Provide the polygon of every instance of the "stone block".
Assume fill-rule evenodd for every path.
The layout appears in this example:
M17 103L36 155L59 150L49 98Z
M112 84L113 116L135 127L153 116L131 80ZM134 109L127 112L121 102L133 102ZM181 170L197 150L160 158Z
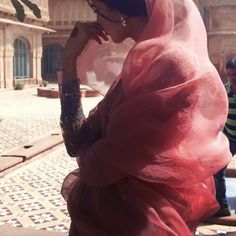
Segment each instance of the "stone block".
M2 154L0 157L1 162L0 163L0 172L1 172L10 168L18 164L18 163L26 161L26 160L38 155L41 153L46 151L62 143L63 143L63 138L60 132L56 132L49 135L42 137L41 138L31 142L27 143L24 145L10 151Z
M39 87L38 89L37 87L37 92L38 96L50 98L59 98L59 93L58 89L43 87Z
M2 155L1 157L0 155L0 172L1 172L10 168L17 165L17 164L21 163L25 160L25 156L18 155L16 156L6 156Z

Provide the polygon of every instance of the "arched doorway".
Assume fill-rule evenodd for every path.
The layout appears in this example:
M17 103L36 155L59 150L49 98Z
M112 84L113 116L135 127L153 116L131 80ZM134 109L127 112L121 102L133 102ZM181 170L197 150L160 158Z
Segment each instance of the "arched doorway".
M42 61L42 76L44 80L52 81L56 81L57 79L57 71L61 69L62 59L63 52L64 48L61 45L57 44L49 44L44 47Z
M29 77L29 47L27 41L23 38L17 38L14 42L14 48L13 67L13 71L14 79L28 79Z

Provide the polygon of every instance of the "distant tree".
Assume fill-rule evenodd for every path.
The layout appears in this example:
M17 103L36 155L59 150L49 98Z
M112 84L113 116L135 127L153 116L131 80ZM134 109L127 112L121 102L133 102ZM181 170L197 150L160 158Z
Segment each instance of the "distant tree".
M25 10L23 4L29 8L37 18L41 18L41 12L38 6L30 1L31 0L11 0L12 4L16 10L18 20L22 22L24 22L25 16Z

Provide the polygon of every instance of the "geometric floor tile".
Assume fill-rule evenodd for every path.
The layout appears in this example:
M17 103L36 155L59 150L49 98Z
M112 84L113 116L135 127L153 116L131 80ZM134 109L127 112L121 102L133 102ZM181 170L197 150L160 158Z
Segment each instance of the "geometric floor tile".
M23 204L18 205L19 209L20 207L22 211L25 212L31 212L33 211L45 209L45 208L41 203L37 202L31 202L33 203Z
M16 227L27 227L37 229L51 230L61 232L68 232L70 225L70 218L67 210L67 206L65 201L60 194L62 183L67 174L78 167L76 161L67 155L64 147L62 147L57 150L47 155L24 166L5 176L0 179L0 225L9 224Z
M64 232L68 232L69 228L68 226L67 228L67 226L63 224L59 224L59 225L52 226L44 228L42 228L42 230L46 230L50 231L53 230L51 231Z
M52 189L40 190L38 192L45 197L58 196L60 195L60 193L59 189L55 188L50 188Z
M12 215L12 212L6 207L2 207L1 205L0 210L0 217L3 216L1 217L6 216Z
M63 182L63 178L60 177L60 178L55 177L53 180L53 181L58 183L59 185L60 183L60 187L61 186Z
M14 180L11 178L10 178L5 181L4 182L5 187L7 185L11 185L15 184L15 180ZM0 186L2 186L2 182L0 182Z
M47 212L39 214L31 215L29 217L34 223L35 224L43 224L41 223L56 221L57 219L53 214L49 212Z
M55 206L57 207L65 205L65 200L60 197L61 198L52 199L48 201L50 202Z
M0 226L6 224L7 224L14 227L22 227L22 225L18 220L13 218L13 219L2 221L0 219Z
M39 188L40 189L46 187L51 187L51 184L46 181L34 181L36 182L32 182L28 184L33 188Z
M22 191L23 189L21 186L17 185L10 185L12 186L8 186L2 187L0 188L3 192L7 193L12 192Z
M60 211L64 213L68 218L69 216L69 214L67 209L60 209Z
M64 177L64 173L59 173L55 172L57 173L53 172L55 173L49 172L45 173L45 175L46 175L50 178L62 178L63 175Z
M24 192L26 193L22 193L13 195L9 195L9 196L14 202L27 200L32 199L33 199L32 195L29 195L31 194Z
M41 176L35 175L25 175L20 177L22 180L27 182L28 181L37 181L42 178L39 177Z

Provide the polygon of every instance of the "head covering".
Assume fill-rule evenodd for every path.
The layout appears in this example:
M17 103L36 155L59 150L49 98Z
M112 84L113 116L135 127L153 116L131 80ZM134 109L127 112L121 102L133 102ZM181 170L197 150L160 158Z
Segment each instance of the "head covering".
M106 3L110 8L115 9L126 15L131 17L146 16L148 15L147 12L145 1L145 0L107 0L101 0Z
M221 131L226 121L228 111L227 94L216 70L208 58L206 31L200 15L192 0L146 0L149 14L149 23L137 42L127 56L121 73L117 80L122 83L124 94L124 101L112 110L106 130L105 136L99 139L86 151L81 151L79 159L82 180L89 185L103 187L118 185L120 190L124 195L126 201L146 217L138 226L143 227L138 234L131 233L128 235L164 235L173 236L182 235L189 236L193 235L197 224L202 220L212 215L218 208L212 175L228 164L231 158L228 141ZM100 216L101 221L109 225L108 204L99 205L95 196L93 199L97 212L103 212ZM97 107L97 114L103 114L107 112L102 105ZM119 183L119 176L129 176ZM109 100L110 90L105 98Z

